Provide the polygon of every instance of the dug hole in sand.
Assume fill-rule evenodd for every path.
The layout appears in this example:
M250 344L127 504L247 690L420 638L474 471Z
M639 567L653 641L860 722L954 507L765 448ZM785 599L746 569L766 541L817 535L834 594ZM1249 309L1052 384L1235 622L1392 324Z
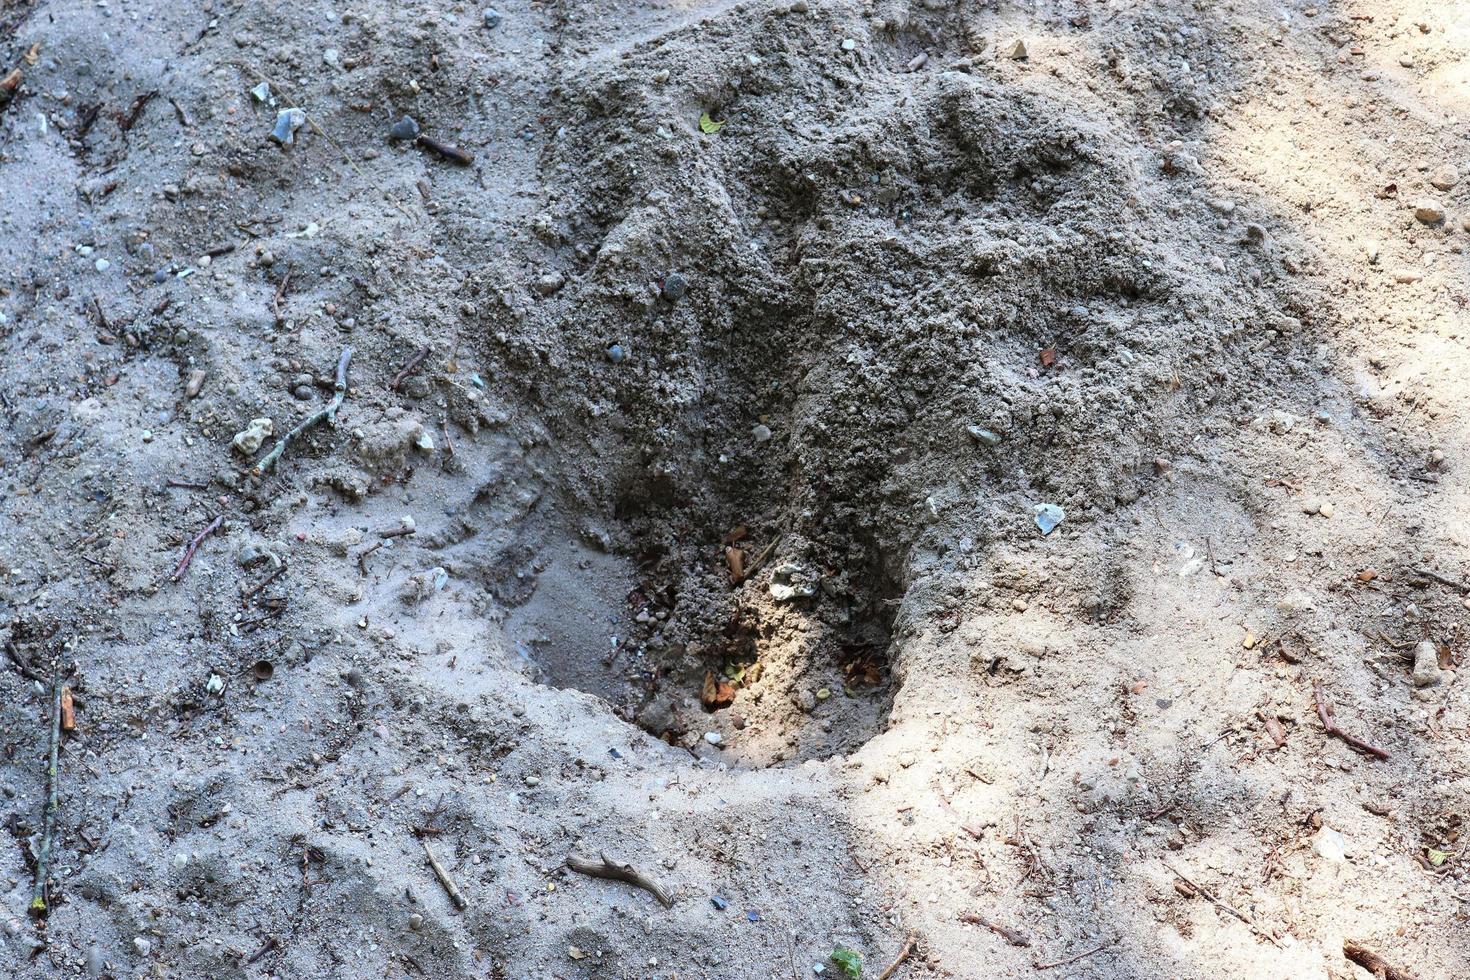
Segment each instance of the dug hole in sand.
M0 681L0 973L7 977L924 978L1463 978L1468 976L1466 656L1470 555L1466 126L1470 113L1470 9L1445 3L723 2L285 3L13 0L0 11L0 609L7 655Z

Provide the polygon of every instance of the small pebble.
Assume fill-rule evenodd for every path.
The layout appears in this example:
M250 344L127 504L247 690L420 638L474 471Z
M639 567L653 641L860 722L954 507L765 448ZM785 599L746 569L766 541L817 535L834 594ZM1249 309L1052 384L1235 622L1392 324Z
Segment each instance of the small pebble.
M1459 173L1453 166L1446 166L1438 169L1430 176L1429 183L1438 190L1447 191L1453 188L1459 181Z
M757 443L763 443L772 439L772 432L770 428L763 424L759 424L752 428L752 435Z
M855 50L857 46L856 39L850 38L844 38L841 44L842 51L850 52Z
M1334 505L1330 503L1324 503L1320 506L1319 511L1320 515L1325 518L1330 518L1334 515L1335 511Z
M1445 219L1445 212L1437 203L1430 201L1420 201L1415 206L1414 215L1418 221L1428 224L1437 223Z
M94 266L97 272L106 272L110 267L111 263L106 258L99 258L95 261Z
M971 437L981 444L988 447L994 447L999 445L1001 441L1001 437L996 433L990 430L985 429L977 425L969 425L967 430Z
M406 115L391 125L389 132L389 139L397 141L407 141L416 139L421 131L419 124L412 116Z
M283 146L288 146L294 144L294 135L306 122L306 112L299 108L282 109L278 114L274 127L269 135L272 140Z
M685 276L677 272L671 272L665 279L661 291L664 298L672 302L678 301L686 295L688 287L688 282Z
M419 931L423 925L423 916L418 913L412 913L408 919L408 925L411 931Z
M496 8L486 8L483 12L483 20L484 24L487 29L493 29L499 26L502 21L502 15Z
M540 777L533 775L527 775L524 779L525 785L532 787L539 785L540 781Z
M614 364L621 364L626 358L626 351L618 344L612 344L606 350L606 356L609 361Z
M711 731L704 734L704 739L709 745L718 746L722 744L723 740L721 733L715 731Z

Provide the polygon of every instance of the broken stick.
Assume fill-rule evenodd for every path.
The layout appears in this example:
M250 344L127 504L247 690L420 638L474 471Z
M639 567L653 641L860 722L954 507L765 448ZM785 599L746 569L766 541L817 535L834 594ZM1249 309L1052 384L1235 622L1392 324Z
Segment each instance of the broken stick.
M992 921L979 913L965 912L960 915L961 921L982 926L1001 936L1013 945L1020 947L1026 947L1030 945L1030 939L1025 934Z
M261 581L247 590L242 595L242 603L247 604L257 594L287 570L288 564L284 561Z
M59 805L59 747L61 739L63 694L61 678L60 660L59 655L53 663L52 702L49 749L48 780L48 798L43 820L43 831L36 867L32 899L29 906L30 915L40 917L46 916L49 910L47 899L47 883L52 852L55 821Z
M1313 682L1314 696L1319 717L1325 731L1329 734L1337 737L1356 749L1382 760L1390 759L1389 752L1361 740L1345 732L1337 726L1335 719L1335 708L1327 697L1322 682L1317 680Z
M390 385L391 390L398 391L408 376L412 374L428 355L430 351L430 346L424 346L413 356L397 374Z
M221 525L223 520L223 514L219 515L208 525L193 538L171 576L172 581L177 582L189 566L198 548L204 539Z
M1111 940L1065 958L1043 963L1038 960L1032 964L1036 970L1045 970L1069 964L1099 953L1114 944L1117 940Z
M903 947L897 956L883 972L878 976L877 980L889 980L901 965L913 952L917 943L917 938L916 934L911 933L907 938Z
M1282 748L1288 743L1284 727L1276 716L1262 710L1257 712L1257 716L1262 722L1276 748Z
M445 890L454 906L463 911L469 904L451 876L438 860L427 841L423 840L421 842L429 864L436 877Z
M1247 925L1255 935L1279 947L1280 943L1271 935L1258 927L1253 920L1200 885L1183 874L1166 861L1163 865L1181 881L1218 908L1232 915Z
M1350 940L1345 940L1343 950L1345 957L1351 961L1369 971L1382 980L1418 980L1414 974L1390 964L1380 955L1368 949L1361 944Z
M343 349L337 366L333 397L324 408L309 416L285 434L272 450L253 467L253 473L258 476L268 471L274 466L290 443L308 430L324 420L335 424L337 413L346 396L348 384L348 369L353 352L353 348L349 346Z
M1426 568L1415 567L1412 572L1430 580L1462 592L1470 592L1470 587L1462 582L1445 576Z
M566 859L565 865L571 870L589 876L621 881L650 892L667 908L672 907L673 901L670 895L658 882L637 870L630 864L621 864L608 858L605 852L599 852L599 860L595 861L570 855Z

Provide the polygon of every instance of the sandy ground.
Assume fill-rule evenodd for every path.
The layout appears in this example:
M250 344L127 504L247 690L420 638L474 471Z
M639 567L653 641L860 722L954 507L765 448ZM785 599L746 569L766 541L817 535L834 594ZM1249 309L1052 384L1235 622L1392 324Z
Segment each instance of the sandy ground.
M841 978L836 948L862 955L864 977L926 978L1365 978L1350 942L1417 978L1470 978L1470 722L1463 679L1470 611L1470 286L1470 6L1448 3L545 2L497 5L6 0L1 12L0 125L0 608L9 654L0 683L0 974L11 977ZM52 852L43 860L53 699L63 685L76 723L61 734ZM601 851L657 881L673 900L565 867ZM341 409L262 463L277 439L341 395ZM469 164L388 132L405 115ZM464 899L460 909L428 865L426 842ZM47 915L28 915L39 876Z

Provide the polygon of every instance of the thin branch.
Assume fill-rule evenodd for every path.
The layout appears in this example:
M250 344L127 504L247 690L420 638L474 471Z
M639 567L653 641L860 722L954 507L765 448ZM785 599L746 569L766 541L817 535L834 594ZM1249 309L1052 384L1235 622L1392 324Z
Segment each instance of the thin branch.
M1326 695L1321 681L1317 680L1313 682L1314 696L1319 717L1324 729L1328 734L1336 736L1357 750L1364 752L1382 760L1390 759L1389 752L1361 740L1345 732L1336 725L1334 707Z
M917 942L917 935L912 933L907 938L904 945L897 956L882 973L878 976L877 980L889 980L903 963L915 950Z
M1391 965L1382 957L1359 943L1345 939L1343 950L1345 957L1383 980L1417 980L1416 976L1408 971Z
M1229 904L1225 902L1197 883L1189 878L1165 861L1164 866L1180 880L1218 908L1232 915L1247 925L1253 933L1274 945L1279 947L1280 943L1272 936L1257 927L1254 921Z
M197 550L204 539L221 525L223 520L223 514L220 514L207 526L194 537L186 549L171 577L172 581L177 582L190 565Z
M1029 937L1022 933L997 923L978 913L966 912L960 915L961 921L982 926L1001 936L1013 945L1020 947L1028 947L1031 943Z
M53 846L55 820L59 805L59 747L61 738L63 693L61 679L60 656L53 663L52 698L48 770L48 799L44 815L42 840L36 867L32 899L29 908L31 915L39 917L47 915L49 908L47 902L47 881Z
M247 604L253 597L287 570L288 566L287 562L283 562L278 566L260 582L253 586L242 594L242 602Z
M1418 567L1412 569L1414 573L1446 586L1453 588L1462 592L1470 592L1470 586L1451 578L1444 576L1429 569Z
M598 862L570 855L566 859L566 865L570 870L589 876L621 881L650 892L667 908L672 907L673 901L670 895L658 882L635 869L631 864L621 864L608 858L605 852L600 852Z
M343 349L337 366L333 397L324 408L309 416L295 427L286 433L271 451L257 463L253 469L255 475L262 475L273 467L291 442L302 435L306 431L323 421L335 424L337 412L346 396L348 385L348 368L354 350L350 346Z
M455 907L461 910L467 909L468 902L453 879L439 861L432 850L427 840L422 840L421 842L429 864L436 877L445 890Z
M35 670L33 666L24 658L13 641L7 639L5 646L5 652L20 675L29 680L44 684L46 679Z
M1038 961L1032 964L1036 970L1046 970L1072 963L1099 953L1115 944L1117 940L1111 940L1066 958L1044 963Z
M398 391L408 376L412 374L430 353L430 346L424 346L413 356L397 374L391 384L391 390Z

